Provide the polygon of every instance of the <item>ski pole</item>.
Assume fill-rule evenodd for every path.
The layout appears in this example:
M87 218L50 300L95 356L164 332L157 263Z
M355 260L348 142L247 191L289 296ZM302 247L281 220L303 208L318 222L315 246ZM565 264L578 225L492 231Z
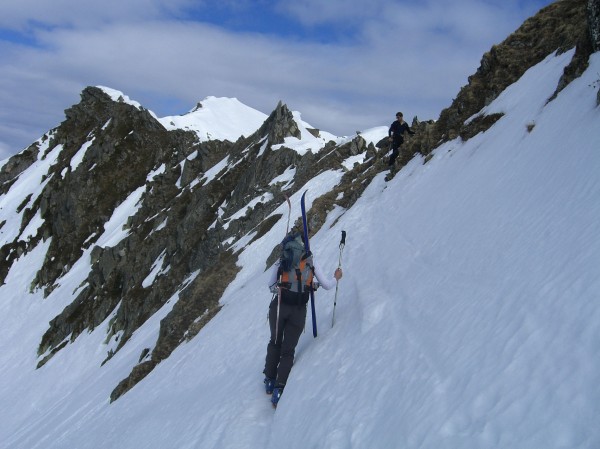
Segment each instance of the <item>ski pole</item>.
M288 204L288 217L286 231L286 236L289 232L289 229L291 213L291 203L289 197L286 195L284 195L286 200Z
M342 254L344 246L345 246L346 232L342 230L341 233L342 233L341 240L339 246L340 251L338 264L338 268L341 268L342 264ZM336 279L336 289L335 293L333 310L332 319L332 327L333 327L335 319L335 311L337 302L338 288L339 284L339 280Z
M304 242L305 248L305 252L308 256L310 253L309 234L308 229L307 218L305 204L305 198L307 191L305 191L301 198L301 208L303 227ZM315 306L315 298L314 289L310 288L310 299L312 318L313 337L317 338L317 326Z

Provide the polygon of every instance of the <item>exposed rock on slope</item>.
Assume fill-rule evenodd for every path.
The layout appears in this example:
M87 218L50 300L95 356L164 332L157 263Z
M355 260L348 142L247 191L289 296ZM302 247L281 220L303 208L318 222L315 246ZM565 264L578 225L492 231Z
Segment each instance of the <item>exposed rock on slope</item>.
M403 165L417 152L427 155L442 142L459 137L466 139L489 128L500 116L481 117L465 126L465 121L474 115L496 98L503 90L521 77L525 71L555 51L563 52L575 47L577 51L572 64L566 70L565 76L558 89L560 89L575 77L580 75L587 65L587 60L592 51L590 33L587 24L587 3L598 3L593 0L560 0L542 9L539 13L525 21L519 28L500 44L494 46L482 57L480 66L474 75L470 76L467 84L460 91L450 107L442 111L438 120L428 129L425 136L416 136L406 145L402 160Z

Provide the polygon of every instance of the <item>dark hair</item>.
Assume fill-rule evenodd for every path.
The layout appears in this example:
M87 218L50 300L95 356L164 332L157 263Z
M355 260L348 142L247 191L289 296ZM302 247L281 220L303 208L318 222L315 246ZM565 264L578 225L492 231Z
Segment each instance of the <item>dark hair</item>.
M403 113L401 112L397 112L396 115L396 117L401 116L403 117Z

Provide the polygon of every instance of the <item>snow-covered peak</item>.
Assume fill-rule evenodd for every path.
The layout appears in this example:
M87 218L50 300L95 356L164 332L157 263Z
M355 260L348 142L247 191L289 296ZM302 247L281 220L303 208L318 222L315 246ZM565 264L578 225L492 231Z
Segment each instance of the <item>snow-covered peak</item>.
M95 86L111 97L112 100L116 102L123 102L131 105L139 109L142 109L142 105L138 102L133 100L122 92L118 90L104 86Z
M208 96L193 109L185 115L177 116L169 116L159 119L160 123L168 130L182 129L196 132L201 141L216 140L224 140L235 141L242 135L249 136L259 128L267 118L265 114L245 105L235 98Z

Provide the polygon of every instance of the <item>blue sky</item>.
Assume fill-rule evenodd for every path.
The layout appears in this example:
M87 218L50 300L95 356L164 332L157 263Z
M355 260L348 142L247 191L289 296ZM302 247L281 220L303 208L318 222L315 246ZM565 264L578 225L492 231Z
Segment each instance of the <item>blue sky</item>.
M79 92L88 85L104 85L120 90L160 116L185 113L206 96L234 97L268 115L280 100L302 113L303 119L315 127L343 136L375 126L389 125L398 109L409 118L436 119L479 65L482 54L503 39L550 1L486 0L427 1L381 0L328 1L318 0L170 0L106 0L102 2L87 0L3 0L0 10L0 160L19 151L64 120L64 110L79 101Z

